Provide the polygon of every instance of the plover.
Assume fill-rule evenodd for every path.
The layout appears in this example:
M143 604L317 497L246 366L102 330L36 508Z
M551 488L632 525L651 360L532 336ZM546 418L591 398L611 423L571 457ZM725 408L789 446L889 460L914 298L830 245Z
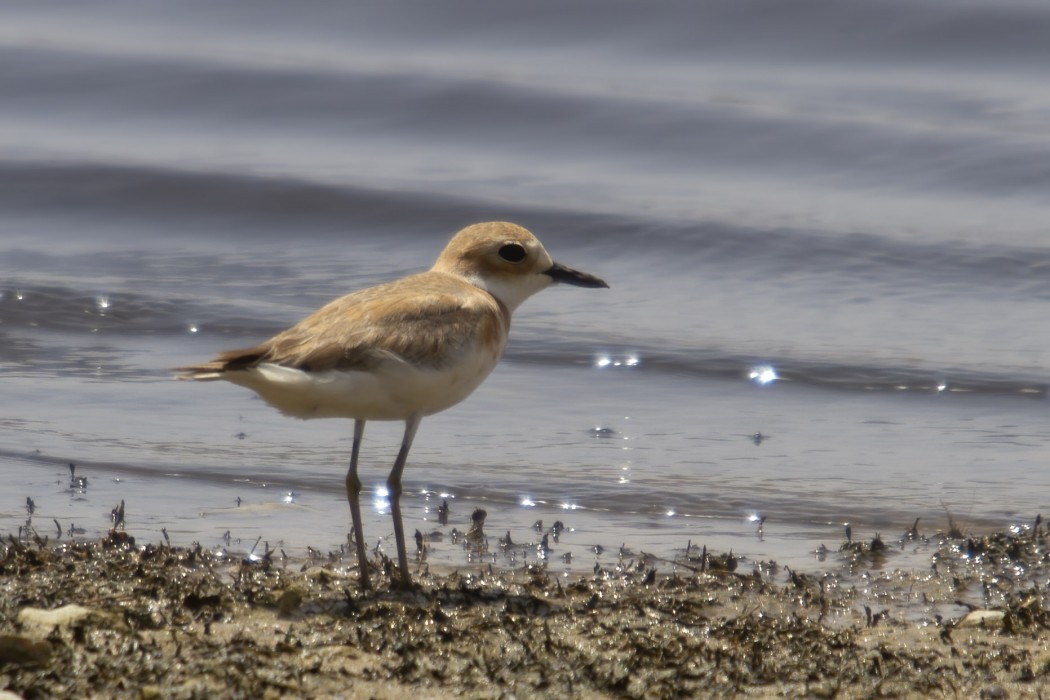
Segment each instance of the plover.
M411 585L400 504L402 472L421 418L449 408L466 398L490 374L505 348L512 313L526 298L556 282L591 288L609 287L602 279L555 263L537 238L521 226L501 221L471 225L455 234L429 271L354 292L330 302L297 324L253 348L223 352L209 363L181 368L180 379L225 380L250 389L282 413L299 418L351 418L355 423L346 490L354 529L362 588L371 588L359 498L362 487L358 474L358 460L365 422L371 420L404 420L404 438L387 482L402 585Z

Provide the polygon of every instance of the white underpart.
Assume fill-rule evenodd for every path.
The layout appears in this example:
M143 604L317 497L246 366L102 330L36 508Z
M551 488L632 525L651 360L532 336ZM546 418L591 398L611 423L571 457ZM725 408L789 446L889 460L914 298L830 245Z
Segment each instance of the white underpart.
M487 291L506 306L511 313L529 297L553 284L553 278L543 273L532 274L511 277L503 276L484 277L480 275L471 275L466 278L470 283Z
M225 372L222 378L255 391L263 400L286 415L302 418L349 418L367 420L404 420L413 415L430 415L446 409L464 399L477 388L493 369L501 353L479 348L463 354L455 361L439 369L421 368L399 360L391 360L370 371L333 370L312 372L266 363L250 369Z

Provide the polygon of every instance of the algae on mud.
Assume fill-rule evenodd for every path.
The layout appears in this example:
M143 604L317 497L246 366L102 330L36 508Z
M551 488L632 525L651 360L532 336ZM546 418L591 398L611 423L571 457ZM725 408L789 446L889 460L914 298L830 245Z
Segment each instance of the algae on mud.
M955 696L1037 697L1050 676L1047 548L1043 529L1034 529L963 540L942 535L929 541L933 563L929 572L862 571L871 549L857 544L844 545L842 571L804 574L761 562L748 573L686 561L655 571L647 559L571 580L540 569L422 575L412 590L357 591L355 575L339 561L294 565L267 557L255 562L232 560L220 553L155 544L140 546L120 531L98 541L60 544L10 537L0 547L0 686L28 698L64 696L153 697L400 697L411 691L431 697L623 697L768 696L861 697ZM53 610L75 604L87 612L52 625L33 623L32 609ZM970 607L1001 612L967 621Z

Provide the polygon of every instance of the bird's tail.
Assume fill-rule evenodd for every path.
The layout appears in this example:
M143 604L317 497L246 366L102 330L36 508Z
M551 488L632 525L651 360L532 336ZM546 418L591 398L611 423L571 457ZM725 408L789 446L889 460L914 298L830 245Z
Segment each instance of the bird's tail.
M266 349L257 347L248 349L228 351L221 353L213 360L203 364L174 368L174 372L180 373L175 378L182 380L211 381L222 379L226 372L246 369L256 364L266 356Z
M175 379L182 380L208 381L221 379L226 370L222 362L216 361L211 362L199 365L174 368L173 371L178 373Z

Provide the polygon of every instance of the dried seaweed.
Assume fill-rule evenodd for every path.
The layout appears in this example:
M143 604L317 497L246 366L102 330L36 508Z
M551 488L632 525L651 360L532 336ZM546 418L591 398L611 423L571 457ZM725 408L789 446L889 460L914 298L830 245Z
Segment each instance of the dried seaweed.
M965 540L941 535L932 545L933 572L875 572L860 589L848 571L873 559L870 545L844 547L843 573L806 574L727 555L690 557L659 573L648 556L575 580L549 575L542 568L504 572L423 574L414 590L357 591L355 576L336 561L310 560L297 569L268 555L241 562L197 547L139 546L122 530L94 542L9 539L0 546L0 684L26 697L95 696L142 698L396 696L412 691L427 696L509 697L567 697L590 694L632 698L727 696L891 697L915 694L949 697L994 693L1035 697L1050 668L1045 648L1050 619L1046 593L1047 553L1038 527ZM963 606L1001 610L994 628L961 624L961 618L937 619L925 612L969 596ZM54 610L73 603L90 612L45 630L28 621L26 609Z

